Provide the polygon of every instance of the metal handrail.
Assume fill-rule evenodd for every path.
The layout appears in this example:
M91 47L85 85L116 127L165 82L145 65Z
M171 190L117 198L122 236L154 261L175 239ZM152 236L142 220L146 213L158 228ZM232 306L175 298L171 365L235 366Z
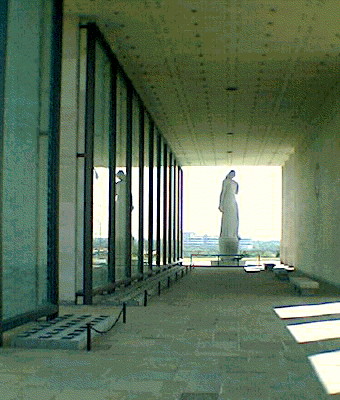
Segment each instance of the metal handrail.
M190 264L192 267L193 263L193 257L218 257L218 262L220 259L220 257L232 257L236 260L237 260L239 266L239 261L244 257L246 257L242 254L224 254L220 253L216 254L206 254L196 253L192 253L190 256Z

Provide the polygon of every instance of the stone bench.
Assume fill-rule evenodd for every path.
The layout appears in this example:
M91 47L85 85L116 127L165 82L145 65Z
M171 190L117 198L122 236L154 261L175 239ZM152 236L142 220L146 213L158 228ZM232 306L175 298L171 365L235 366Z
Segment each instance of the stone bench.
M254 273L263 271L264 268L262 266L256 265L247 265L243 267L244 271L248 273Z
M264 264L264 269L268 271L272 271L276 265L277 264L271 263L264 263L263 266Z
M290 282L292 285L295 291L296 292L300 295L313 295L319 288L319 283L309 278L303 277L292 277L291 279L290 277Z
M287 281L289 280L288 271L284 268L273 268L272 270L276 278L283 281Z

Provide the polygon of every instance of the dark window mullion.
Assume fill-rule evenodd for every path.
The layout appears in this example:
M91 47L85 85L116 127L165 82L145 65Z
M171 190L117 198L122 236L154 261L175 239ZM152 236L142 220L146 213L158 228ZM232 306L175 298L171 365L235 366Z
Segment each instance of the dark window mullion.
M180 186L181 182L180 177L180 168L181 167L177 166L176 175L177 173L177 239L176 237L177 245L177 259L179 259L181 258L180 251L180 213L181 201Z
M168 213L168 175L167 171L168 163L168 153L167 146L165 143L163 146L164 150L163 157L163 175L164 179L163 184L163 235L163 264L167 266L167 242L168 234L167 236L168 223L167 219Z
M180 243L180 258L183 258L183 170L180 168L180 192L180 223L179 227L180 231L179 237Z
M162 255L161 254L161 208L164 204L161 204L161 191L164 189L161 187L162 165L162 137L158 131L157 138L157 205L156 203L157 211L157 220L156 227L157 231L156 236L156 265L160 268Z
M172 168L173 162L173 156L172 152L169 152L169 165L168 169L169 171L168 188L169 192L168 201L168 264L172 264L172 253L173 245L172 240L173 218L172 220L173 214L173 166Z
M117 129L117 67L115 60L111 59L111 64L110 68L111 76L110 110L110 121L109 144L109 201L109 232L108 255L108 280L110 283L114 283L116 279L115 256L115 241L116 229L115 225L116 205L115 199L116 195L115 174L116 168L116 151Z
M144 271L144 155L145 137L144 133L145 125L145 119L144 108L141 102L138 102L139 108L139 227L138 250L138 270L139 274L143 275Z
M177 262L177 173L176 175L177 169L177 164L176 159L174 159L173 172L173 191L174 189L173 198L173 249L173 262Z
M126 231L126 244L125 267L125 277L130 280L131 276L131 249L132 251L131 240L132 236L131 229L131 225L132 217L131 213L132 209L132 196L131 191L132 185L132 181L131 177L132 173L132 145L133 123L132 111L133 97L133 88L130 82L127 82L127 97L126 112L127 110L126 119L126 134L127 132L126 141L126 179L127 183L126 202L127 206Z
M154 220L154 197L153 193L154 187L154 154L154 123L150 118L149 131L149 206L148 211L149 215L148 244L148 264L149 270L152 270L153 258L153 240L155 232L153 228Z

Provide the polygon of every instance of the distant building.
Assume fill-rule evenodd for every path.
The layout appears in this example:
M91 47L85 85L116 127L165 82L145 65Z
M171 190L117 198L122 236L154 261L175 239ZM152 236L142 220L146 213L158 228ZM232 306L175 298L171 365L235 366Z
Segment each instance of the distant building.
M184 252L192 253L197 251L209 253L219 253L219 236L199 235L194 232L184 232L183 241L184 248ZM249 250L253 249L253 243L252 239L247 238L239 240L239 251Z

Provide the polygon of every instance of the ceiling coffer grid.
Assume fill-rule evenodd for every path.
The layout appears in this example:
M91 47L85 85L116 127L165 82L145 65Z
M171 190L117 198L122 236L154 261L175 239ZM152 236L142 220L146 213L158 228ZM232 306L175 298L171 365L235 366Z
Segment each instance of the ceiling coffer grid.
M325 103L332 103L332 98L339 96L340 2L336 0L254 0L247 2L240 0L218 1L152 0L65 0L65 15L74 14L91 21L96 21L137 89L150 112L173 149L182 165L225 165L230 163L248 165L282 165L299 142L315 128L315 123L325 118L320 113Z

